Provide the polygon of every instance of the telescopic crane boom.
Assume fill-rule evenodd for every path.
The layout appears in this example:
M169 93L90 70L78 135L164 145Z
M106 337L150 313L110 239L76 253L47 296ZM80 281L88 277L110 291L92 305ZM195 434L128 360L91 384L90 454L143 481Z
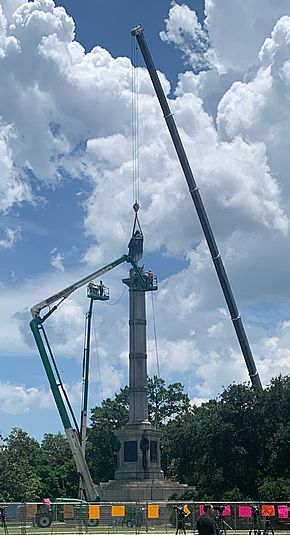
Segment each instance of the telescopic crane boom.
M258 390L262 389L261 382L244 328L220 254L200 195L199 190L192 172L178 131L171 111L162 87L149 49L144 36L144 31L142 25L137 25L131 31L132 36L136 37L158 99L182 168L189 188L190 193L198 215L212 258L222 289L238 339L246 364L253 387Z

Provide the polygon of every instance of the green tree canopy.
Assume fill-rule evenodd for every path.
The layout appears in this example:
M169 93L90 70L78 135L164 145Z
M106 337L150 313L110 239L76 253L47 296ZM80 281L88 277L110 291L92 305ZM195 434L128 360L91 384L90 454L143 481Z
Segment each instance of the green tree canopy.
M39 468L43 460L41 450L39 443L20 428L13 428L7 439L2 440L0 455L0 501L17 501L39 499L43 489L41 478L39 474Z
M41 444L41 449L43 456L43 461L40 472L41 478L43 485L44 495L51 497L78 497L78 477L75 465L66 436L60 433L57 434L45 434Z
M180 382L165 386L165 380L154 377L148 380L149 420L162 428L161 447L162 467L167 477L196 487L193 499L238 500L288 500L290 491L290 466L287 461L290 457L290 376L278 376L261 392L257 393L248 385L234 384L223 390L218 398L204 403L200 407L192 406ZM40 444L23 430L15 427L7 438L0 437L0 501L40 500L43 496L56 497L77 497L78 477L66 437L62 434L46 434ZM117 442L114 432L127 422L129 407L129 388L125 387L111 399L104 400L101 405L92 409L91 424L88 430L87 460L95 483L113 478L116 459Z

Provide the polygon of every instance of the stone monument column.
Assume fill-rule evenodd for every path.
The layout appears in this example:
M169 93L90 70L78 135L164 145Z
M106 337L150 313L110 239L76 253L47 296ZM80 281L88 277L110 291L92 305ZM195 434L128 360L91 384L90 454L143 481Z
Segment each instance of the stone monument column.
M150 291L149 287L145 290L138 286L138 281L132 268L128 279L122 280L129 287L129 407L129 419L126 425L115 433L119 441L118 467L115 473L115 480L137 480L160 479L164 478L160 462L160 431L150 424L148 417L147 359L146 344L146 310L145 295L146 291Z
M130 271L130 280L123 280L129 287L129 379L129 404L130 408L128 425L140 423L150 425L148 419L148 398L147 375L146 329L145 291L136 291L132 290L134 273L132 269Z

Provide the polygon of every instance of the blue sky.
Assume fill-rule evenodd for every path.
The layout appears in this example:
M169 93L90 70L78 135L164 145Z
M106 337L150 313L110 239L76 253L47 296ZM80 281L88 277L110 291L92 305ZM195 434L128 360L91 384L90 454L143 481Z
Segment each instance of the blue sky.
M286 0L274 5L266 0L261 13L259 0L228 2L226 8L222 0L177 2L92 1L0 0L0 63L2 86L0 90L0 214L1 294L0 349L2 376L0 383L1 432L5 436L17 425L40 440L44 433L62 431L61 425L29 327L31 306L125 253L133 225L132 116L131 26L142 22L153 58L158 69L206 207L242 315L262 382L265 386L274 374L290 372L289 340L289 193L288 166L290 57L289 48L290 9ZM140 53L138 100L139 108L140 221L145 235L144 264L158 275L160 286L154 298L161 375L169 382L181 380L194 404L215 396L228 384L249 379L189 194ZM121 282L128 266L122 266L106 275L104 282L110 287L111 301L95 307L90 396L90 407L101 401L102 395L111 396L128 382L128 301ZM80 410L84 318L88 305L84 289L74 293L46 323L55 355L77 415ZM148 367L150 375L157 372L151 297L147 301L148 323Z
M102 0L97 2L85 0L81 3L76 0L56 1L56 5L63 5L76 22L76 37L88 52L97 44L105 48L115 57L123 55L129 57L131 56L131 41L130 30L137 24L142 24L149 40L152 54L158 63L159 70L164 70L171 81L176 82L178 73L185 70L185 66L180 57L180 52L173 47L169 48L165 45L160 44L159 32L164 28L164 21L167 17L171 4L171 0L162 0L158 2L151 0L147 3L137 2L133 0L126 0L122 2L106 1ZM186 3L190 8L195 10L200 21L204 21L204 0L192 0Z

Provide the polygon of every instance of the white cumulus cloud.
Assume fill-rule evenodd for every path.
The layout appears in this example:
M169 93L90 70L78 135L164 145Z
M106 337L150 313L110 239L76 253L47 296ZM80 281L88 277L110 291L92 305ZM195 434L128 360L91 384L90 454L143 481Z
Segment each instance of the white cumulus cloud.
M27 412L30 408L36 404L41 408L51 408L53 404L52 396L50 392L42 391L35 387L28 388L23 385L16 385L2 382L0 385L0 411L6 414L19 414Z

